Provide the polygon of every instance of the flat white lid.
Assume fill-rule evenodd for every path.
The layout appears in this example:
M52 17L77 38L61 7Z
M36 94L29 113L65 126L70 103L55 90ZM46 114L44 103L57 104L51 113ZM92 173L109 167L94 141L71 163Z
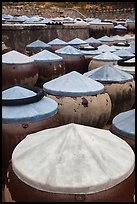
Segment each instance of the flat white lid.
M35 61L26 55L14 50L13 50L11 51L10 51L2 55L2 63L11 64L22 64L34 62Z
M46 119L52 116L57 113L58 105L55 101L45 96L42 99L37 102L29 104L24 105L8 106L2 106L2 122L5 123L14 123L31 122L35 122ZM31 97L36 95L36 93L28 89L22 87L16 86L13 87L3 91L2 94L2 99L13 99L11 100L18 99L23 99Z
M71 194L91 194L103 191L112 188L123 181L130 176L134 169L135 161L135 156L133 151L129 145L126 142L110 132L111 131L75 124L71 123L66 125L45 130L29 135L16 146L12 155L12 164L13 170L19 179L30 186L36 189L48 192Z
M43 90L47 93L54 94L52 95L67 96L77 96L96 95L103 92L104 90L104 86L100 83L85 76L75 71L73 71L69 73L47 82L43 85Z
M131 139L135 139L135 109L131 109L133 110L126 111L121 113L114 117L114 119L112 121L112 127L115 131L123 136L127 137Z

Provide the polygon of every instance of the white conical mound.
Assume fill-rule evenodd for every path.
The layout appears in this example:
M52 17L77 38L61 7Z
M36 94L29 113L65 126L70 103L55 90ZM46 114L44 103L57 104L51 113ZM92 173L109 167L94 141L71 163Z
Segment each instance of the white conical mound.
M130 176L134 169L135 156L131 148L125 141L114 135L109 131L85 126L71 123L71 124L66 125L55 128L45 130L29 135L16 146L12 155L12 166L15 173L23 182L37 189L49 192L73 194L78 193L85 193L87 194L99 192L110 188L118 184Z
M11 64L22 64L34 62L34 60L29 57L28 56L21 53L17 51L13 50L11 51L10 51L2 55L2 63Z
M44 91L51 94L55 95L66 96L72 96L77 97L75 96L80 96L96 95L103 92L104 90L104 86L100 83L85 76L75 71L73 71L69 73L52 80L48 82L46 82L43 86Z

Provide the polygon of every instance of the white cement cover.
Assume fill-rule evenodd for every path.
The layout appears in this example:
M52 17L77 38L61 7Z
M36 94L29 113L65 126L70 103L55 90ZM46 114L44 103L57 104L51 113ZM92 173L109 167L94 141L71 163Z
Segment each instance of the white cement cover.
M67 45L69 46L66 46L55 51L55 53L63 55L70 55L75 56L79 56L83 55L82 51L77 49L78 48L74 48L73 46Z
M49 47L47 48L51 47L51 46L44 42L40 40L37 40L33 42L27 45L26 44L26 48L46 48Z
M124 26L120 24L117 25L113 27L116 29L125 30L126 30L128 29Z
M133 139L135 139L135 109L131 109L133 110L126 111L121 113L114 117L114 119L112 121L112 127L115 131L123 136Z
M68 43L60 39L57 38L49 42L47 43L52 46L53 45L68 45Z
M101 54L94 57L93 58L94 60L101 61L117 61L122 59L122 58L113 53L112 53L108 51L106 52L105 52Z
M79 38L74 38L76 39L73 39L67 43L70 45L76 45L87 44L87 42Z
M104 42L114 42L114 41L111 37L105 36L98 38L99 41Z
M62 61L63 59L63 58L54 53L51 52L47 50L44 50L40 52L31 56L32 59L37 62L47 62L58 61Z
M73 71L69 73L47 82L43 85L43 90L48 93L55 95L64 96L70 96L74 97L79 96L90 96L99 94L103 92L104 90L104 86L100 83L85 76L75 71Z
M10 51L2 55L2 63L9 64L20 64L31 63L35 61L26 55L14 50L13 50L11 51Z
M116 50L114 47L106 45L107 44L103 44L103 45L98 46L98 50L100 50L102 52L107 52L107 51L111 52L115 52Z
M85 40L85 41L90 44L94 44L92 43L97 44L102 44L101 41L98 40L92 37L89 38Z
M117 51L113 53L120 57L132 57L136 56L132 53L124 49L119 49L121 50L117 50Z
M134 169L135 161L135 156L133 151L129 145L126 142L110 132L111 131L85 126L71 123L66 125L37 132L29 135L16 146L12 155L12 164L13 170L19 179L30 186L36 189L48 192L71 194L91 194L103 191L112 188L123 181L130 176Z
M58 104L53 100L45 96L39 101L34 103L24 105L8 106L2 106L2 122L5 123L13 123L30 122L34 122L48 118L56 113L57 113ZM2 94L2 99L10 99L14 100L15 99L19 99L28 98L36 95L36 93L32 91L22 87L16 86L13 87L3 91Z
M84 75L89 77L90 78L94 80L96 80L100 82L113 83L121 83L129 81L133 79L133 76L132 75L117 68L110 64L106 64L102 66L93 70L89 71L85 73L84 74Z

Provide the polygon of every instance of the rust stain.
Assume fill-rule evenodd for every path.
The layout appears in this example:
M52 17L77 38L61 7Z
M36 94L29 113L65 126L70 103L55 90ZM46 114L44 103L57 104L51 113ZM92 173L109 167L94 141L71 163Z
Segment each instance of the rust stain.
M88 107L88 100L87 99L83 97L82 100L82 104L84 107Z

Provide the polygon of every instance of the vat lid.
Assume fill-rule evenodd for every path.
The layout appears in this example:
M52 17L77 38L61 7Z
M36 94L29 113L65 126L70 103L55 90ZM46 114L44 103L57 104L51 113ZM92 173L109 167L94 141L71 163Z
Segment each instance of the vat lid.
M37 62L47 62L58 61L62 61L63 59L63 58L59 56L54 53L51 52L47 50L44 50L40 52L31 56L32 59Z
M135 35L132 36L127 34L124 36L126 40L135 40Z
M134 62L135 62L135 57L132 58L128 60L123 61L126 63L127 61L127 63Z
M15 148L12 155L12 166L13 170L19 179L30 186L36 189L48 192L71 194L91 194L112 188L126 179L130 176L134 169L135 163L135 155L132 149L126 142L110 132L111 131L71 123L60 127L43 130L29 135L18 144Z
M53 100L49 98L44 96L42 99L37 102L29 104L24 105L12 106L2 106L2 122L5 123L19 123L34 122L38 121L43 120L50 117L56 113L57 111L58 106L56 102ZM37 95L36 94L36 93L32 91L22 87L18 86L14 86L14 87L2 91L2 99L25 99L29 97Z
M117 25L113 27L116 29L126 30L127 28L124 26L120 24Z
M126 40L125 37L117 35L116 35L112 37L113 40L116 41L114 40L121 41L125 41Z
M135 23L135 20L127 19L126 18L126 23Z
M38 48L46 48L51 47L51 46L44 42L40 40L37 40L33 42L27 45L26 44L26 48L33 48L31 49L35 48L33 49Z
M102 51L100 50L81 50L81 52L85 55L98 55L102 53Z
M59 77L50 81L45 83L43 86L44 91L51 94L55 95L64 96L70 96L74 97L79 96L96 95L103 92L104 90L104 86L100 83L85 76L75 71L73 71L69 73Z
M120 57L132 57L136 56L132 53L124 49L119 49L121 50L117 50L117 51L113 53Z
M132 139L135 139L135 109L130 110L125 112L123 112L114 117L114 119L112 121L112 129L115 130L115 131L123 136L128 137Z
M76 45L87 44L87 42L79 38L74 38L76 39L73 39L67 43L70 45Z
M113 83L121 83L129 81L133 79L133 76L115 67L110 64L106 64L100 67L90 71L86 73L84 73L85 76L89 76L87 77L94 79L92 80L96 80L100 82Z
M110 37L106 36L102 36L104 37L98 38L99 41L104 42L114 42L114 40Z
M116 61L122 59L122 58L113 53L109 52L105 52L101 54L94 57L93 58L94 60L101 61Z
M62 48L55 51L55 53L64 55L68 55L79 56L80 54L80 56L84 54L81 52L82 51L75 48L73 46L67 45L69 46L66 46Z
M22 64L34 62L35 61L26 55L14 50L13 50L11 51L10 51L2 55L2 63L11 64Z
M124 63L121 67L121 65L114 65L114 67L126 72L132 75L135 75L135 65L134 67L131 63L131 67L128 63L128 67L125 62L127 61L124 61Z
M52 20L48 18L45 18L39 22L42 23L53 23L55 21L52 21Z
M102 44L104 45L100 45L98 48L98 50L102 51L103 52L108 52L106 51L113 52L117 50L114 48L114 47L106 45L107 44Z
M90 44L94 44L92 43L97 44L102 44L101 41L98 40L92 37L89 38L84 41Z
M53 45L68 45L68 43L64 41L57 38L53 40L47 43L52 46Z

